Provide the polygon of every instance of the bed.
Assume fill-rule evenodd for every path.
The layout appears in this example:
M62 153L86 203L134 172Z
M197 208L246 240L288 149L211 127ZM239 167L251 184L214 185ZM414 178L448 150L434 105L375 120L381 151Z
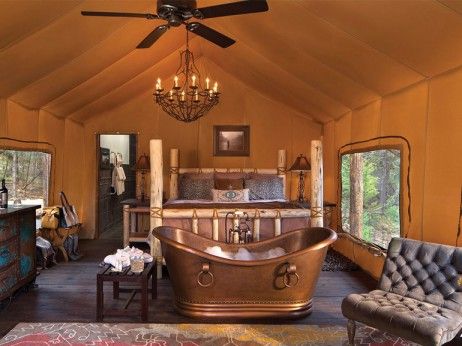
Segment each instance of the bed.
M163 204L163 173L162 140L150 140L151 179L150 224L151 229L162 225L175 227L187 230L218 241L224 241L225 233L225 218L228 213L238 210L247 213L249 217L254 241L266 239L273 237L294 229L310 226L310 219L321 219L321 227L324 219L323 207L310 208L306 205L290 202L285 198L286 186L286 151L282 149L277 151L277 167L273 169L247 168L182 168L179 164L179 149L170 149L169 182L169 197L167 202ZM249 188L247 193L256 195L255 191L263 191L271 185L269 181L275 182L278 186L277 191L282 190L282 195L268 194L269 198L259 198L261 195L230 202L220 199L223 194L218 191L219 199L205 198L193 198L197 195L185 195L184 186L191 186L197 183L191 180L185 185L182 178L189 175L200 177L213 177L213 198L215 198L216 180L234 180L230 177L243 177L244 182L249 184L252 180L255 189ZM152 255L157 258L160 264L161 256L160 242L150 234L149 241ZM312 187L313 193L317 196L322 195L318 205L323 205L322 188ZM256 181L259 179L267 179L266 185ZM322 176L322 165L321 170L315 171ZM232 190L241 193L246 189L238 190ZM328 211L332 211L332 206L327 206ZM316 165L312 165L312 169L316 170ZM158 278L160 275L160 268L158 268ZM258 186L266 187L258 190ZM323 153L319 152L320 158ZM207 186L211 187L209 181Z

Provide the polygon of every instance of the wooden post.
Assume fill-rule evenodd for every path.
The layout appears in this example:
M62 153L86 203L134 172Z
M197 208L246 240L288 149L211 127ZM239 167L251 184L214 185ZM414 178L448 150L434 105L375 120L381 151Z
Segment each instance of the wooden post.
M129 213L130 206L128 205L124 205L123 208L123 244L124 248L129 245L130 221L130 211Z
M319 140L312 140L311 143L311 208L311 227L323 227L323 171L322 148L322 142Z
M259 241L260 239L260 213L258 209L256 209L255 212L255 214L253 222L253 240L255 241Z
M170 149L170 190L169 194L171 200L172 198L173 200L178 198L178 184L179 162L179 153L178 149L174 148Z
M150 225L149 240L151 255L157 260L157 278L162 278L162 263L163 261L160 241L151 234L152 230L157 227L162 225L162 207L163 185L163 168L162 145L162 140L158 139L150 140L150 173L151 177L150 200Z
M219 222L218 213L216 209L215 208L213 212L212 225L212 239L216 241L218 241L219 237Z
M196 234L198 234L198 218L197 213L195 209L193 209L192 220L192 232Z
M281 214L279 210L277 210L276 215L276 216L274 219L274 235L275 237L281 235Z
M286 151L285 149L282 149L278 150L278 156L277 171L277 175L282 178L283 182L283 189L284 195L287 195L286 186L286 172L287 168L286 163Z

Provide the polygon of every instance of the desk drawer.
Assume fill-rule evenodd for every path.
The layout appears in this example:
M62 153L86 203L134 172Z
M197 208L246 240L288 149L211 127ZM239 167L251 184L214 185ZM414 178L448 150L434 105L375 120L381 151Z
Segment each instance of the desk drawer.
M10 292L8 291L14 286L15 286L18 281L18 267L17 263L15 263L7 269L3 271L0 271L0 299L1 299L3 295L7 294L7 296Z
M14 238L6 242L0 244L0 271L4 268L8 266L13 262L15 262L18 258L18 242L17 238Z
M16 218L14 217L4 219L0 219L0 242L2 242L7 240L17 235Z

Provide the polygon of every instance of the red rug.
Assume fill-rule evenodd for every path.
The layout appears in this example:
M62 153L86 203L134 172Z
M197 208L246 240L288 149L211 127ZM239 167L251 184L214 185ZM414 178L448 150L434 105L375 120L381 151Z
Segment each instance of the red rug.
M274 345L317 345L342 346L347 345L347 336L345 327L339 326L293 325L259 325L237 324L123 324L89 323L19 323L0 341L0 345L47 346L69 345L80 346L88 345L97 346L119 346L128 345L161 346L177 345L185 346L206 345L210 346L221 345L243 345L247 346ZM384 346L412 346L417 345L392 335L386 334L365 326L359 326L356 337L356 345Z

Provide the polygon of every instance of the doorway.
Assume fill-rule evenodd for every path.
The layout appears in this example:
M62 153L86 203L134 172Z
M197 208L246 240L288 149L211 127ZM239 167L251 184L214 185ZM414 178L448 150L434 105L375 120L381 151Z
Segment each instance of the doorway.
M104 239L122 239L123 227L123 207L121 203L123 200L136 198L136 172L133 168L136 162L137 134L98 134L96 142L97 164L97 202L96 206L97 224L97 238Z

